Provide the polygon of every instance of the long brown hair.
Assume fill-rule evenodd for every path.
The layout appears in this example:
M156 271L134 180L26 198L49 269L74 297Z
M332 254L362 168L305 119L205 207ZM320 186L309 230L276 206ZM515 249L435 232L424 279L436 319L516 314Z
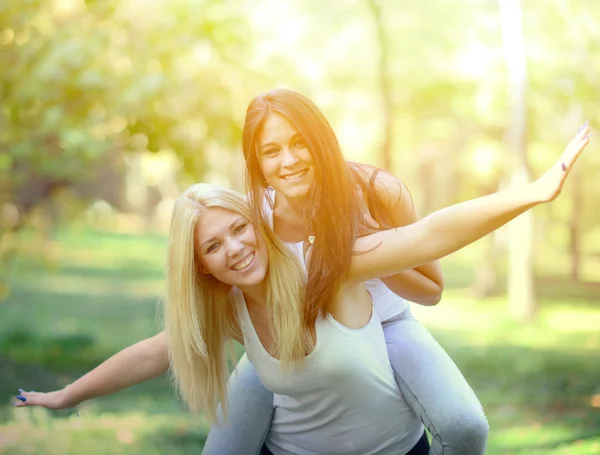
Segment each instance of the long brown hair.
M277 89L255 97L247 108L243 132L243 150L247 168L246 181L254 220L264 219L263 206L267 184L261 171L257 153L257 141L265 121L271 113L277 113L286 118L298 131L307 145L315 164L315 182L308 196L312 207L309 215L313 234L315 238L307 279L306 298L304 309L305 323L309 326L313 324L321 311L329 311L330 305L347 275L356 237L361 233L361 223L358 186L362 187L364 196L372 201L377 199L372 190L372 185L365 184L358 168L345 161L336 135L324 115L311 100L291 90Z

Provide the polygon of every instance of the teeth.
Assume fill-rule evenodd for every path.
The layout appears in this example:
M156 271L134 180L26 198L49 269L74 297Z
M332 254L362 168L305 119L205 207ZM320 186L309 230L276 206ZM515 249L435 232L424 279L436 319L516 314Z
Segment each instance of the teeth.
M281 177L284 179L287 180L293 180L303 176L307 171L306 169L304 170L303 170L293 174L289 174Z
M252 261L254 257L254 253L251 253L247 258L231 267L232 269L236 270L240 270L246 268Z

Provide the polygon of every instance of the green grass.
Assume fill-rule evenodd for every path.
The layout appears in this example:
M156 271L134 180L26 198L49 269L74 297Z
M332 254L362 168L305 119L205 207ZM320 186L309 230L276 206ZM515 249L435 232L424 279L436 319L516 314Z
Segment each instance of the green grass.
M35 249L19 257L10 274L11 295L0 303L0 394L6 398L0 408L0 453L9 455L98 454L199 454L209 427L203 417L190 415L177 400L164 377L113 395L82 404L78 417L73 410L16 409L9 405L18 387L42 391L60 388L125 346L155 333L161 327L156 312L161 296L166 241L163 237L118 235L71 229L59 232L52 247L53 262ZM475 302L463 288L474 275L472 249L443 262L448 283L443 302L435 308L413 307L414 314L429 328L459 366L483 403L491 428L487 454L600 454L600 293L596 285L575 285L564 279L539 277L542 310L535 324L524 326L509 319L502 296Z

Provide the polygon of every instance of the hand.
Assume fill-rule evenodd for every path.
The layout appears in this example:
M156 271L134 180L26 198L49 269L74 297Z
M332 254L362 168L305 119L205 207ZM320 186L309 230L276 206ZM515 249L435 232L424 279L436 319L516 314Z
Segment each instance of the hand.
M538 195L540 202L549 202L557 198L561 191L564 183L573 166L589 142L591 133L587 121L581 128L579 132L568 145L558 161L547 171L540 177L531 184L535 191Z
M16 396L18 401L12 404L16 407L39 406L51 409L64 409L76 406L76 403L68 403L66 388L60 390L46 393L42 393L33 391L29 392L19 389L20 394Z

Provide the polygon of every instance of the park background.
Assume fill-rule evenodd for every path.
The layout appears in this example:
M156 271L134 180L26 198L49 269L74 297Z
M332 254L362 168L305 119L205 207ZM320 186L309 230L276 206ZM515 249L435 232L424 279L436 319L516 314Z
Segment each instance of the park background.
M0 12L0 396L0 455L199 454L209 427L202 415L191 415L177 400L166 377L81 405L76 412L11 407L17 387L46 391L59 389L122 348L161 330L157 313L163 293L166 238L173 199L192 182L209 181L244 191L241 131L246 106L254 95L275 87L293 88L315 101L331 121L348 159L382 166L401 178L409 187L421 217L450 204L524 182L542 173L556 158L587 118L595 129L600 122L600 2L579 0L328 0L2 0ZM598 144L593 140L559 199L442 261L447 286L441 304L430 309L413 304L413 310L455 360L482 402L490 422L489 454L600 454L600 193Z

